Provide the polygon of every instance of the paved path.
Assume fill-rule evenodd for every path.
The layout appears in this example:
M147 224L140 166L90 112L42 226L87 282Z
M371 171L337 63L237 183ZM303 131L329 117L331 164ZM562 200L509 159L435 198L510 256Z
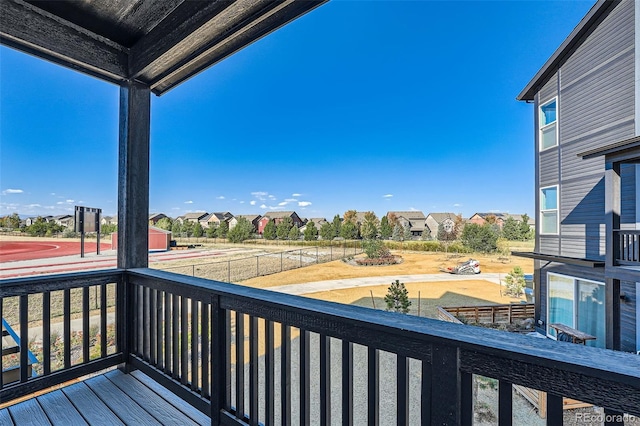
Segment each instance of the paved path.
M364 287L382 285L389 285L393 280L397 279L404 283L419 282L467 281L470 280L479 280L488 281L493 283L500 284L500 279L507 275L506 274L490 273L483 273L475 275L458 275L443 273L437 274L425 274L367 277L346 279L330 280L278 286L265 288L268 290L281 292L290 294L299 295L324 291L360 287Z

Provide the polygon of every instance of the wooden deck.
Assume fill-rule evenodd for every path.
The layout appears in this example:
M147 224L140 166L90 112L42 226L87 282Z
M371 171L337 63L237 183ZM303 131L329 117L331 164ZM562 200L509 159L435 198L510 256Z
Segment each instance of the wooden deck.
M0 410L0 425L123 425L211 425L211 419L139 371L127 375L118 370L113 370L86 380L27 400Z

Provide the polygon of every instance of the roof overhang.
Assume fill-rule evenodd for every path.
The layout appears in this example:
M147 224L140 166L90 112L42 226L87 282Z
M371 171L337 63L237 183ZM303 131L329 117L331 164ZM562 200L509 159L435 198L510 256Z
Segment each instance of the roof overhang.
M599 260L594 260L588 259L546 254L534 252L512 252L511 255L518 257L528 258L536 260L541 260L559 263L569 264L594 268L600 268L605 266L605 261Z
M323 0L228 0L206 1L168 0L68 0L50 1L0 0L0 43L113 83L121 84L127 81L135 81L150 87L155 94L160 95L196 74L327 1Z
M632 138L594 149L577 154L577 155L583 159L589 159L602 156L606 157L607 161L620 162L640 162L640 135Z
M537 92L545 84L572 53L581 45L597 26L617 5L622 0L599 0L590 10L560 46L537 73L516 98L516 100L533 101Z

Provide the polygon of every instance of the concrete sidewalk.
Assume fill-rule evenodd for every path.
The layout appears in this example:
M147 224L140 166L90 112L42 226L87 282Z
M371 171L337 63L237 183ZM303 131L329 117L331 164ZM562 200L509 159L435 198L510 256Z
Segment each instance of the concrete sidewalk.
M488 273L483 273L475 275L458 275L443 273L437 274L425 274L369 277L320 281L271 287L264 288L268 290L290 294L299 295L310 293L348 288L363 287L382 285L388 285L397 279L404 283L419 282L465 281L474 280L481 280L491 282L497 284L501 284L501 279L508 274Z

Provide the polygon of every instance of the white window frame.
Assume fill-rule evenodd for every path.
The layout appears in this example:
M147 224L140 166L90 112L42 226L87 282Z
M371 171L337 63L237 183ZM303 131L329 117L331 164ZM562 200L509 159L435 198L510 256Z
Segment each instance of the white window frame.
M539 223L540 229L540 235L559 235L560 225L560 199L559 185L551 185L549 186L541 187L539 195L540 199ZM544 209L542 205L543 191L550 188L556 188L556 209ZM543 232L543 212L551 212L556 211L556 232Z
M558 119L559 115L558 100L557 96L541 104L540 105L538 111L538 124L539 146L539 150L540 152L557 147L559 143ZM542 108L549 104L555 102L556 106L556 118L553 122L542 125L541 123L543 114L542 112ZM543 137L543 132L552 126L555 126L555 138L556 144L548 147L542 148Z
M549 296L550 292L549 290L550 276L556 276L566 278L573 280L573 315L571 328L576 328L576 324L578 316L578 289L577 282L580 281L591 283L605 287L605 283L602 282L569 275L552 272L547 272L546 290L546 336L554 340L558 339L550 333L550 313L549 311L550 307ZM607 309L605 304L605 321L606 319L606 313Z

